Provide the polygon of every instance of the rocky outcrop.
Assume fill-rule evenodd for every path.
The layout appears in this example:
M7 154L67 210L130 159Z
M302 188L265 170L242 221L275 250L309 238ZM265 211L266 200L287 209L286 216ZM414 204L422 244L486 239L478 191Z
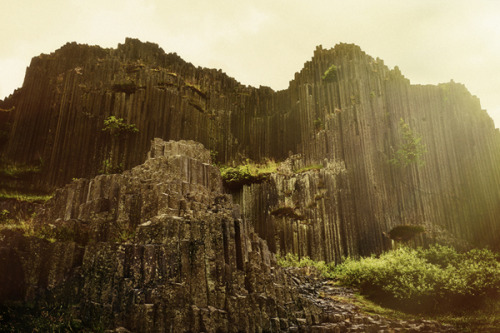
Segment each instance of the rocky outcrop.
M476 246L499 246L500 227L496 218L500 204L499 136L491 119L464 86L453 82L434 86L411 85L397 68L390 70L381 60L370 57L355 45L341 44L329 50L317 47L313 57L295 77L286 90L275 92L266 87L254 88L243 86L220 71L194 67L173 54L165 54L157 45L128 39L115 50L69 43L52 54L34 58L27 72L23 88L2 104L5 108L15 106L8 141L4 144L3 155L6 159L26 164L43 164L42 170L32 183L47 190L64 184L76 177L93 177L101 171L128 169L143 162L152 138L195 140L203 144L221 164L240 163L248 158L258 162L268 158L282 161L293 155L301 155L294 163L294 169L320 163L326 168L301 175L274 175L268 183L243 188L240 193L233 193L244 214L274 251L291 251L317 259L336 260L342 256L378 253L388 246L385 233L400 224L425 225L427 233L419 242L445 238L458 238ZM387 162L402 143L400 119L404 120L421 138L428 151L422 156L423 166L396 167ZM111 115L123 119L124 123L137 126L139 133L103 131L104 122ZM272 215L273 210L285 207L294 208L304 219ZM336 66L336 78L326 81L321 77L332 64Z
M8 301L34 302L53 302L70 310L85 326L122 332L221 332L300 331L315 332L378 331L384 329L411 329L416 332L453 332L453 328L432 322L401 322L363 314L354 306L340 302L334 297L351 295L353 291L331 286L317 277L307 277L304 273L277 267L275 258L264 241L253 231L253 227L240 215L239 206L233 203L230 195L224 194L219 170L210 164L210 154L201 144L189 141L167 142L155 138L147 162L121 174L99 176L93 179L79 179L59 190L53 198L39 210L31 238L9 229L0 233L0 289L0 305ZM4 323L0 317L0 330Z
M138 332L191 331L237 331L286 330L319 323L320 309L299 296L286 272L275 267L275 260L264 241L255 234L252 227L240 217L238 206L231 203L231 197L223 193L221 179L217 168L210 164L210 154L201 144L183 141L178 142L155 140L146 163L121 174L99 176L91 180L84 179L76 180L62 189L43 207L36 219L35 236L53 236L52 243L36 237L26 238L9 231L3 232L0 249L0 269L11 274L2 274L0 293L3 299L30 301L47 298L72 306L85 323L102 322L104 327L122 327ZM43 229L48 223L51 229Z

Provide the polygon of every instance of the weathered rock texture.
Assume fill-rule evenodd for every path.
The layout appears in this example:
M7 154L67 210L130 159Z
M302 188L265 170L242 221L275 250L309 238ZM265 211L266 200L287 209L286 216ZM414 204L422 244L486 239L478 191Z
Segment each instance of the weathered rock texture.
M210 164L210 154L201 144L190 141L166 142L155 138L147 162L121 174L99 176L91 180L79 179L57 191L55 197L42 207L35 221L35 236L29 238L10 230L0 232L0 306L7 300L29 302L55 302L60 307L66 307L87 326L113 329L117 332L286 332L377 332L381 330L411 330L417 332L453 332L453 328L426 321L401 322L363 314L354 306L335 301L336 296L353 294L344 288L332 287L319 279L276 267L275 257L268 249L266 242L255 234L251 225L241 218L238 205L232 203L231 196L223 193L221 178L217 168ZM51 235L53 242L42 239Z
M11 274L2 274L1 301L8 299L29 301L34 300L48 290L57 301L76 306L78 314L88 323L102 321L106 327L125 327L133 332L198 331L237 331L286 330L297 325L308 326L319 323L320 308L299 297L285 271L273 267L275 260L267 246L240 217L238 207L231 203L231 197L222 193L222 184L218 169L210 165L210 154L198 143L155 140L150 156L146 163L122 174L99 176L91 180L80 179L57 191L55 197L45 205L37 219L40 223L38 233L43 233L45 224L50 222L56 242L52 243L41 239L20 237L12 232L3 232L0 250L0 270Z
M318 46L313 57L295 77L286 90L275 92L266 87L254 88L243 86L220 71L194 67L173 54L165 54L157 45L129 39L115 50L69 43L53 54L34 58L27 72L23 88L1 104L4 109L15 108L8 141L4 145L3 155L6 159L26 164L43 162L44 169L35 183L45 189L64 184L73 178L95 176L104 165L126 169L143 162L151 138L195 140L204 144L221 163L238 163L248 158L257 161L269 158L281 161L297 153L302 159L294 159L294 168L320 163L326 167L320 171L297 175L274 175L269 183L244 188L236 196L244 215L252 220L258 233L267 240L272 250L291 251L321 259L333 260L345 255L367 254L380 251L388 245L385 234L393 227L404 223L424 225L429 229L425 239L459 238L476 245L498 246L500 231L497 217L500 207L500 138L491 119L464 86L452 82L435 86L412 85L397 69L389 70L381 60L371 58L354 45L341 44L328 51ZM427 148L424 166L399 168L387 162L402 143L399 120L403 118L422 139ZM104 121L110 115L125 119L126 123L135 124L140 132L114 136L102 130ZM305 217L272 216L272 210L291 206ZM337 68L337 78L331 83L320 78L333 63Z

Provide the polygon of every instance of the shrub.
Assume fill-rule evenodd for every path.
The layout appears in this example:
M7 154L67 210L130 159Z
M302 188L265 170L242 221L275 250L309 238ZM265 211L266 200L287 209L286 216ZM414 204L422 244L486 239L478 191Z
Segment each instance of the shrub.
M398 166L405 167L412 164L419 166L424 164L422 157L427 151L425 145L421 143L422 138L416 135L405 121L401 117L400 121L399 126L400 133L402 137L402 144L398 150L392 154L392 158L388 161L392 164Z
M449 265L456 265L458 260L460 256L452 247L439 245L440 244L436 244L431 247L424 250L421 248L418 249L418 255L422 257L430 263L438 266L441 268L445 268Z
M300 258L295 254L291 253L287 253L284 257L277 255L277 264L281 266L286 268L293 267L297 268L310 267L317 269L320 274L326 277L332 277L331 272L333 271L334 263L327 264L323 261L315 261L311 259L307 256Z
M120 136L124 134L134 133L138 133L139 131L135 124L126 124L123 118L117 118L114 116L110 116L104 120L104 125L102 131L108 132L114 136Z
M336 80L337 76L337 68L335 65L331 65L325 72L322 77L323 80L327 82L333 82Z
M408 309L423 311L428 310L435 311L476 304L486 298L496 298L500 293L500 265L497 255L488 250L474 250L461 254L448 247L434 246L427 250L414 250L407 248L403 248L385 253L378 258L372 257L358 260L348 259L342 264L335 268L333 275L346 285L358 287L364 293L382 302L387 302Z
M123 163L118 164L120 165L114 166L110 158L107 159L103 160L101 168L98 172L100 174L114 174L121 173L125 170L124 169Z
M4 210L0 211L0 224L4 223L8 221L10 217L10 212L6 209L2 209Z

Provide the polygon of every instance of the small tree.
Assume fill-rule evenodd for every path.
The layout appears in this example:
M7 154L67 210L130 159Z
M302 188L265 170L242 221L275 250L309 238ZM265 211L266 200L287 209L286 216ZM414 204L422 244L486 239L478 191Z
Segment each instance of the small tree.
M108 132L112 135L117 137L122 135L124 134L135 133L139 132L139 131L135 124L127 124L125 123L123 118L117 118L114 116L110 116L104 120L104 125L102 129L102 131Z
M408 124L401 118L399 125L400 133L402 137L402 144L398 150L393 153L392 158L388 161L392 164L398 166L405 167L412 164L419 166L425 164L421 157L427 152L425 144L421 143L422 138L416 135L412 130Z

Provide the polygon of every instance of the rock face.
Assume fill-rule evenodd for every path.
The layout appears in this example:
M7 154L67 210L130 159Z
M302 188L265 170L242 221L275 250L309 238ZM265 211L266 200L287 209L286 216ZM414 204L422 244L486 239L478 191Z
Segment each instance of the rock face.
M412 85L396 68L390 71L380 59L373 59L354 45L341 44L328 51L318 46L313 57L295 77L286 90L275 92L266 87L254 88L243 86L220 71L198 68L183 61L176 54L165 54L157 45L128 39L115 50L72 44L67 44L53 54L34 58L27 72L23 87L0 105L5 110L15 107L10 119L8 140L3 147L3 158L20 163L43 163L42 171L34 183L45 190L65 184L75 177L93 177L100 171L126 169L143 162L152 138L196 140L208 148L220 163L237 164L248 158L259 162L267 158L283 161L293 155L289 162L297 169L314 164L322 164L324 169L298 174L273 175L268 183L246 187L233 195L245 216L274 251L293 252L318 259L337 260L342 256L378 253L388 246L384 233L401 224L425 225L428 233L418 241L425 242L443 238L464 240L476 246L499 246L500 226L496 217L500 211L500 138L491 119L465 87L452 82L435 86ZM404 120L421 138L428 151L422 156L423 166L398 167L387 163L403 142L399 119ZM123 118L125 123L137 125L139 133L103 131L104 121L110 116ZM285 207L292 208L302 216L273 216L272 211ZM337 68L335 80L325 80L321 77L332 64Z
M454 332L453 328L428 321L403 322L363 314L353 305L335 301L335 297L352 295L352 291L330 285L316 276L276 266L276 260L264 241L253 231L253 227L241 216L239 206L232 203L231 196L223 193L221 178L218 169L210 164L210 154L201 144L190 141L165 141L155 138L146 163L120 174L99 176L91 180L79 179L57 191L54 197L40 209L35 221L34 236L28 237L9 229L0 232L0 278L0 305L7 301L38 302L54 302L59 307L67 308L87 326L119 332L355 332L373 332L388 329L422 332ZM50 235L52 242L45 240Z
M201 144L187 141L167 142L158 139L154 141L147 162L122 174L99 176L91 180L80 179L57 191L55 197L48 202L37 218L40 224L38 232L43 234L45 224L50 222L55 243L35 238L26 238L4 231L0 248L0 267L3 272L13 272L7 275L2 274L3 282L0 288L2 299L33 301L46 290L59 302L76 306L79 316L87 323L101 321L105 327L123 327L136 332L193 331L235 331L285 330L298 324L307 325L318 323L319 308L301 299L285 271L275 267L275 260L264 241L253 232L253 228L241 219L237 205L232 204L230 196L223 194L219 170L210 164L210 154Z

